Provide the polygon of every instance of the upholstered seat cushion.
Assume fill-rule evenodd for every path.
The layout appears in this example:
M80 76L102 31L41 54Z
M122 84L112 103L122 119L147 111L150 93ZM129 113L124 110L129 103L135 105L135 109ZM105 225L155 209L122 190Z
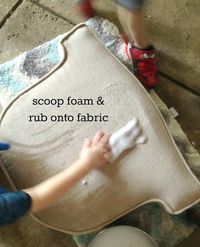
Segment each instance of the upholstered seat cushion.
M32 186L38 183L69 166L77 159L84 137L93 136L96 131L100 129L112 133L124 125L134 117L138 118L145 134L148 138L147 142L124 154L114 163L100 170L95 170L86 176L87 186L81 181L60 200L50 208L34 215L37 220L50 227L62 231L72 233L82 233L91 231L101 227L141 205L154 201L162 204L169 213L176 214L181 212L198 202L200 198L200 184L187 165L177 148L160 113L146 91L132 74L106 49L102 45L93 34L85 25L81 24L65 35L60 44L59 49L63 59L57 67L33 86L24 91L13 100L2 114L0 133L1 139L12 144L12 149L3 155L5 171L10 177L16 188L20 189ZM92 99L94 104L72 104L72 101L68 102L68 97L75 99ZM79 113L85 116L89 115L98 116L97 121L76 121ZM100 96L104 102L103 106L96 103ZM108 116L108 121L104 121L99 117ZM70 114L75 118L72 122L69 118Z

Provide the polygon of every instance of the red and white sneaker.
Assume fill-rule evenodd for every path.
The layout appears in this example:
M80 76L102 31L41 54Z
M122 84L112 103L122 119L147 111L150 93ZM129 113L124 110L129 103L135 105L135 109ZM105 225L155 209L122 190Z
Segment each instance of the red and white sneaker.
M82 12L81 13L86 19L90 19L90 18L95 16L95 13L94 9L91 4L91 0L77 0L76 2L78 10L80 11L78 12Z
M156 86L157 82L157 76L156 57L155 59L156 53L155 49L152 45L147 49L140 49L131 45L130 42L126 45L126 52L129 58L132 62L133 68L133 72L140 82L147 88L152 88Z

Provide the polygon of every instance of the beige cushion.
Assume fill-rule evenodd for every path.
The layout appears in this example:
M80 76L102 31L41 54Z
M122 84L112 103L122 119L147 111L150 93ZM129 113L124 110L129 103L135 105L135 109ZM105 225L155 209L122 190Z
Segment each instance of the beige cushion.
M180 213L200 200L200 184L190 170L177 148L160 113L148 94L133 75L106 49L102 45L85 25L81 24L64 36L59 48L63 58L62 62L50 73L36 84L16 97L2 114L0 134L2 139L12 144L12 149L3 155L5 167L17 189L29 187L38 183L69 166L76 160L85 137L92 136L99 129L112 133L127 123L134 116L138 118L148 139L147 144L139 145L133 150L123 155L117 162L102 169L93 171L85 177L89 184L83 185L81 181L67 194L50 208L34 215L40 222L54 229L71 233L82 233L94 230L107 224L137 207L149 202L157 202L162 204L169 213L174 214ZM71 114L75 116L79 113L100 114L109 116L109 122L50 122L29 122L29 115L39 115L41 112L49 117L55 115ZM66 100L68 96L75 98L91 98L95 100L100 96L105 101L105 105L100 106L82 105L64 105L60 107L52 106L38 106L32 105L33 99L46 98L52 99L57 98Z

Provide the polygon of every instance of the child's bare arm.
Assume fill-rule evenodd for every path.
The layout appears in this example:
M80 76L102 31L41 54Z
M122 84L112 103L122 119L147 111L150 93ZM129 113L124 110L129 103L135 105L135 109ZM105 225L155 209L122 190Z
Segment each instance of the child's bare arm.
M31 212L35 212L43 209L48 207L58 199L63 196L64 193L74 186L77 182L94 168L100 167L106 164L107 160L111 157L111 153L108 142L110 136L101 132L97 132L92 140L88 139L85 140L83 147L81 151L79 159L69 167L63 171L57 174L43 182L31 188L23 190L30 195L32 199Z

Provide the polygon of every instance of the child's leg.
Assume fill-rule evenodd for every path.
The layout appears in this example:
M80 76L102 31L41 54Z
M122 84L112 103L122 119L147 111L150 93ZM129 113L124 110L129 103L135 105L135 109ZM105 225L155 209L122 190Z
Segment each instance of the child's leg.
M144 0L116 0L118 7L117 6L119 20L126 34L129 39L129 43L127 48L128 56L132 60L133 64L133 71L136 76L142 83L146 88L151 88L155 86L157 82L157 70L155 62L155 50L147 37L144 21L144 17L143 8L142 8Z
M128 37L130 42L135 46L141 49L144 49L149 47L150 43L147 37L147 36L144 23L144 15L142 9L130 10L118 5L117 7L118 17L121 24L125 32Z

